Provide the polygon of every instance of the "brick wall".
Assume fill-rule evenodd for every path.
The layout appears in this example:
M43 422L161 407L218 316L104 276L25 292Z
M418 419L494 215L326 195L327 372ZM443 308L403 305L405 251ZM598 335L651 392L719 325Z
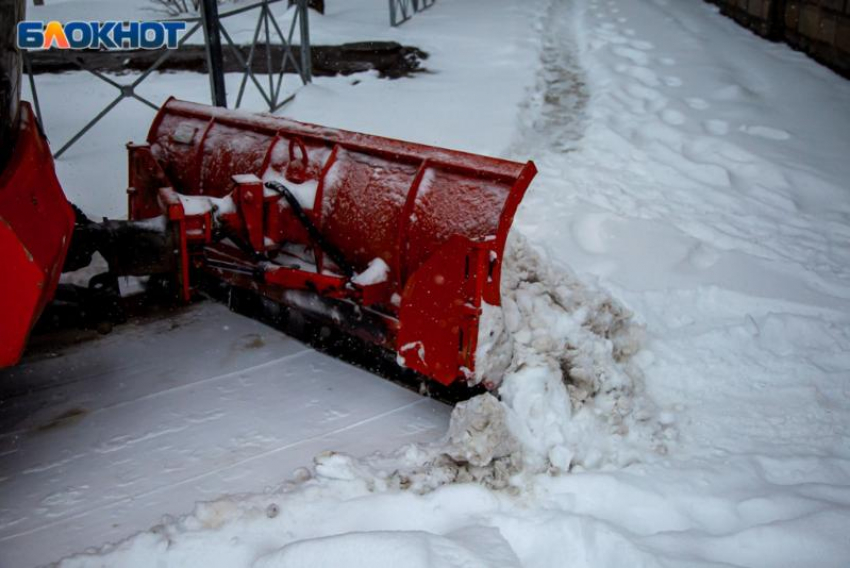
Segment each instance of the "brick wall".
M795 48L805 52L820 62L846 77L850 79L850 0L707 0L720 7L721 12L762 36L775 41L783 41Z

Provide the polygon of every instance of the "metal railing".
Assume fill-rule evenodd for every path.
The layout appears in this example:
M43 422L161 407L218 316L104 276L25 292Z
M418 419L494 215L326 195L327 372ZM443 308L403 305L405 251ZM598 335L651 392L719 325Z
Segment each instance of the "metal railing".
M211 101L218 106L227 106L221 36L225 39L227 46L243 72L234 107L240 108L250 80L263 99L269 111L273 113L295 97L294 92L287 96L283 89L284 73L288 62L295 69L303 86L312 80L307 0L297 0L295 13L289 25L288 34L284 33L269 6L287 0L263 0L218 14L216 0L204 0L201 4L201 14L196 17L174 19L187 22L187 30L179 42L178 51L199 30L203 30L207 68L209 74ZM168 60L176 50L165 49L151 65L130 83L120 83L86 63L86 52L63 50L55 52L78 67L118 90L118 95L55 152L54 157L58 158L81 138L124 99L134 99L156 110L160 107L137 92L138 87ZM258 17L249 51L246 57L223 24L225 19L254 10L260 11ZM23 50L24 69L27 74L37 116L42 128L47 130L41 110L33 70L31 54ZM253 70L254 58L258 42L266 45L265 53L267 82L261 80ZM272 53L272 40L276 35L284 49L275 62ZM293 55L292 42L296 26L299 30L300 58Z
M436 0L389 0L389 9L391 26L398 26L411 18L414 14L422 11L428 8L434 4Z

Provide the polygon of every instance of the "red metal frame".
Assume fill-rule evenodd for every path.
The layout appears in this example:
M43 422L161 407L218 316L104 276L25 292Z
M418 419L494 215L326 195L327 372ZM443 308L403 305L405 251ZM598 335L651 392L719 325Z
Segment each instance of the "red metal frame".
M3 261L3 272L0 278L0 367L16 364L20 358L31 330L47 303L53 298L73 231L75 216L64 195L55 173L52 155L46 139L40 131L30 105L23 101L20 106L21 124L12 156L0 176L0 257Z
M474 371L478 324L482 301L498 306L502 254L515 213L536 171L533 162L524 164L440 148L306 124L279 117L254 115L170 99L155 117L145 145L130 145L130 219L143 219L167 213L180 243L182 297L191 295L191 267L198 267L228 281L280 300L287 290L309 291L327 300L350 302L373 309L386 328L382 345L399 353L404 364L446 385L469 377ZM260 180L265 176L301 190L315 188L312 203L303 204L306 214L326 238L358 272L377 257L391 267L388 280L360 287L339 274L296 221L287 203L274 194L266 195ZM313 247L315 266L290 267L273 263L271 258L291 243ZM231 200L237 210L188 215L182 202L209 197ZM218 222L254 252L215 242L211 227ZM229 264L208 260L227 257Z

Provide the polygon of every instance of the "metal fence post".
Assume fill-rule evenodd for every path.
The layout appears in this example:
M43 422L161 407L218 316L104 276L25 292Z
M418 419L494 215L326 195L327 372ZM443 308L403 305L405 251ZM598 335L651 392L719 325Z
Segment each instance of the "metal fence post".
M218 11L217 0L201 0L201 13L204 31L211 90L213 105L221 107L227 107L227 102L223 66L223 56L220 33L220 25Z
M308 7L308 0L299 0L299 4L300 44L301 67L302 75L302 81L305 83L310 83L312 79L312 70L311 53L309 32Z
M389 0L390 22L391 26L396 26L397 17L396 16L396 6L395 4L396 0Z

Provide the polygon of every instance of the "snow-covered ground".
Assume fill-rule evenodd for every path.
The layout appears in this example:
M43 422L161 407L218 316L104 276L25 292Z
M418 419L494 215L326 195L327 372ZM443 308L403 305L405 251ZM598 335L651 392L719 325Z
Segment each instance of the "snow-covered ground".
M61 566L526 566L744 566L748 567L845 566L850 562L850 193L850 84L786 47L763 42L698 0L442 0L398 29L386 32L385 3L375 0L340 3L328 0L328 16L312 18L316 37L335 35L337 41L393 37L431 52L431 74L390 82L370 76L322 79L303 89L283 113L302 120L537 162L540 172L519 212L516 230L553 265L573 269L566 288L601 313L623 314L622 302L646 330L642 349L601 368L600 385L626 371L650 404L652 444L632 443L631 427L610 430L593 402L578 411L561 398L562 414L553 412L561 388L551 377L515 369L487 425L492 432L505 425L515 436L526 425L542 446L524 451L542 457L522 467L509 456L498 462L508 486L456 482L480 476L434 459L435 446L415 446L363 461L328 452L318 457L311 478L268 492L220 499L99 553L68 557ZM109 123L59 161L60 174L71 196L93 213L114 214L123 206L119 140L142 137L150 117L140 112ZM570 312L562 321L585 322L578 345L568 345L583 360L608 362L596 319L545 288L529 298L512 294L527 326L516 327L515 345L561 336L545 328L554 306ZM168 75L156 78L161 94L204 97L196 77ZM2 508L39 515L31 500L13 489L21 471L0 482ZM70 121L66 89L43 95L45 110ZM83 543L57 529L40 540L73 542L78 550L112 540L109 534ZM210 491L235 494L250 490L250 479L216 484ZM87 88L81 75L57 77L64 89ZM328 443L321 449L360 452L372 449ZM154 514L158 504L144 497L134 506ZM262 472L270 485L287 478L287 472ZM0 554L26 546L7 537ZM535 280L516 278L517 290L526 290ZM596 441L598 456L588 455L587 439ZM191 406L191 398L179 397L168 404ZM86 105L105 99L93 89ZM259 368L257 383L273 381ZM36 562L50 558L48 543ZM565 282L555 274L541 282Z
M445 431L449 408L321 354L284 335L215 303L208 302L185 309L172 317L144 320L119 327L107 336L44 354L2 374L0 429L0 567L37 566L92 545L119 540L159 522L165 514L180 515L196 502L239 491L260 491L277 486L330 446L357 453L392 450L404 443L433 440Z

